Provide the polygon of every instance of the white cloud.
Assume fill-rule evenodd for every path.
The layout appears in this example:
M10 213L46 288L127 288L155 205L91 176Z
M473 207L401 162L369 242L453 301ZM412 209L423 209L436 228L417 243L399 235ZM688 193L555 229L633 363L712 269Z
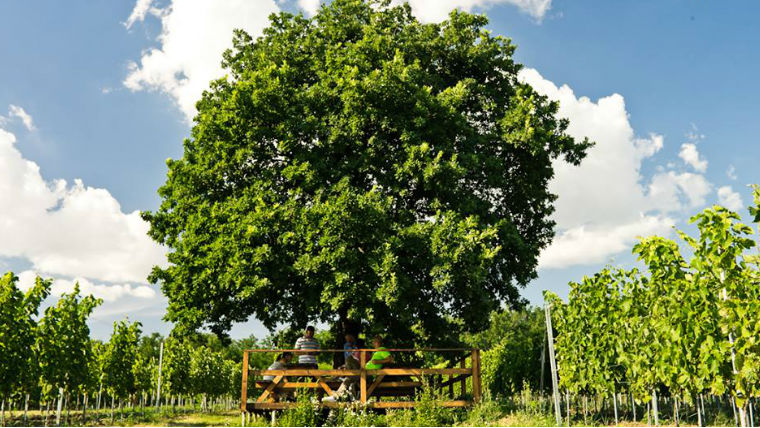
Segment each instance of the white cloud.
M157 40L160 46L149 49L141 54L140 62L131 62L124 85L134 91L146 90L163 92L171 96L189 121L196 113L195 104L210 81L224 76L221 64L223 50L231 47L234 29L240 28L249 32L253 37L257 37L268 24L268 15L280 10L273 0L226 0L172 0L171 4L152 13L161 19L162 30ZM136 15L135 20L146 18L143 9L152 7L144 0L137 0L132 15Z
M699 153L697 149L696 144L692 143L685 143L681 145L681 149L679 153L679 157L687 164L691 166L695 171L702 172L706 172L708 164L708 161L702 157Z
M500 4L507 4L512 5L536 19L541 20L551 8L552 0L393 0L392 3L396 5L408 2L412 8L415 15L421 20L425 22L439 22L446 19L451 10L457 8L467 11L471 11L476 8L485 8Z
M737 180L738 176L737 177L736 169L734 165L729 165L729 166L726 172L727 177L732 180Z
M631 126L623 97L617 93L593 101L586 97L577 97L568 85L558 87L531 68L520 72L520 79L530 84L539 92L560 103L559 115L570 119L568 133L577 138L588 137L596 143L578 168L561 160L554 162L555 177L550 184L550 190L558 196L554 218L557 224L555 241L540 255L540 268L562 268L574 265L599 263L622 251L628 251L639 236L668 233L684 210L703 205L712 188L709 182L700 174L673 171L674 166L658 169L651 177L644 177L641 172L642 164L663 148L664 140L661 135L651 134L645 138L637 138Z
M38 164L24 158L15 146L16 136L0 128L0 256L26 259L31 263L32 269L48 276L91 279L96 281L145 283L152 266L165 264L165 251L147 236L148 224L141 219L138 212L123 213L118 202L107 190L85 186L80 179L70 185L63 179L48 181L42 178Z
M652 203L651 208L666 211L676 209L683 203L683 208L697 208L705 205L707 195L712 191L712 186L709 182L703 175L687 172L677 173L674 171L666 171L655 174L650 183L648 188L649 192L649 198Z
M744 206L740 193L734 191L731 186L723 186L718 189L718 203L728 209L732 211L737 211L741 210Z
M59 296L65 293L71 293L74 289L75 283L79 283L81 295L92 295L98 298L102 298L106 302L113 302L126 297L132 297L144 299L151 299L155 297L157 293L154 289L146 285L141 285L133 286L129 284L108 285L96 284L82 277L76 277L72 280L66 279L54 278L50 293L54 296ZM44 278L48 278L48 275L29 270L18 273L19 281L19 287L24 290L29 289L34 283L37 276Z
M153 14L157 16L160 15L160 9L152 7L153 0L137 0L130 15L124 24L127 29L131 28L133 24L139 21L143 21L149 13Z
M649 138L636 138L634 141L634 145L640 158L647 158L652 156L656 153L660 151L664 146L664 140L663 136L651 133Z
M298 0L298 4L300 8L304 10L309 16L314 16L318 11L322 0Z
M32 117L21 107L14 105L9 105L9 117L13 118L14 117L20 119L25 127L30 131L33 131L35 128Z
M607 262L611 256L631 249L631 242L638 236L643 236L655 234L662 235L668 233L674 224L674 220L665 216L649 216L641 215L638 221L607 227L591 227L581 226L567 230L558 234L551 245L541 254L540 261L541 267L547 268Z

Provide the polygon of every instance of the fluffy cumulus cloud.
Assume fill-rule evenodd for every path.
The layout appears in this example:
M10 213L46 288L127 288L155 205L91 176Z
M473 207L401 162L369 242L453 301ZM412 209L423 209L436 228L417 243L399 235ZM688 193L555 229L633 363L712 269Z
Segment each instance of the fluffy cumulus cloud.
M153 0L136 0L132 11L124 23L127 29L153 16L161 22L161 32L156 41L156 46L143 51L139 59L128 63L128 74L123 83L131 91L158 91L168 94L184 114L185 118L190 122L196 113L195 104L211 81L225 75L221 65L221 55L231 44L232 30L240 27L256 38L268 24L268 16L280 10L276 0L172 0L164 7L157 6ZM538 20L542 19L551 7L552 0L408 0L416 16L424 22L444 21L450 11L456 8L469 11L501 4L513 5ZM308 15L315 15L323 0L297 0L297 5ZM400 4L407 0L394 0L392 4Z
M532 85L538 92L560 102L559 115L570 119L569 133L577 138L588 137L596 143L579 168L559 160L555 164L555 177L550 184L551 191L558 195L554 218L557 223L556 240L541 254L540 268L561 268L575 265L605 262L618 253L629 250L637 237L654 234L667 234L686 211L704 205L713 187L701 173L677 170L675 165L656 168L648 178L642 174L642 165L647 162L664 147L664 137L653 133L645 137L637 137L631 125L623 96L613 94L594 101L586 97L578 96L566 85L559 87L532 69L524 69L519 78Z
M144 284L152 266L165 263L165 251L147 236L148 226L140 217L138 212L124 213L116 199L106 190L87 186L79 179L70 184L63 180L45 181L37 164L24 158L16 146L16 136L0 128L0 257L26 260L34 271L45 277L79 279L84 290L90 290L105 298L122 296L151 297L155 295L152 289L144 285L133 286L128 283ZM73 282L61 278L56 284L56 291L70 289ZM121 283L121 285L110 285L102 283Z
M430 22L438 22L447 18L451 10L456 9L471 11L477 8L481 9L501 4L505 4L514 6L536 19L540 21L551 8L552 0L393 0L391 4L401 4L408 2L412 8L415 15L423 21Z
M744 206L741 196L738 192L734 191L731 186L723 186L719 188L717 193L718 197L718 203L728 209L733 211L737 211L741 210Z
M163 92L170 95L189 121L196 114L195 104L211 81L225 75L221 66L222 52L231 46L233 29L244 29L254 37L258 36L267 25L269 15L280 10L274 0L172 0L165 8L158 8L146 0L137 0L132 13L125 23L130 26L152 15L160 19L162 29L157 41L158 45L143 52L139 60L129 63L129 72L124 82L126 87L134 91L146 90Z
M684 143L681 147L679 154L679 156L686 164L691 166L695 171L702 172L706 172L708 165L708 161L703 158L698 151L696 144L692 143Z

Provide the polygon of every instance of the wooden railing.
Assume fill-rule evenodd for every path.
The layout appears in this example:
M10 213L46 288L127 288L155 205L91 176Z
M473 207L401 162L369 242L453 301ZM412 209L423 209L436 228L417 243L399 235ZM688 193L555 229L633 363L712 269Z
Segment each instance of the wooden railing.
M290 401L278 401L274 399L275 394L294 390L313 389L318 395L325 394L332 395L335 389L340 383L339 377L359 377L359 396L357 401L366 407L379 409L415 407L415 394L423 385L423 377L430 376L434 380L429 384L447 397L436 404L446 407L464 407L481 400L480 349L446 348L424 348L422 349L381 349L390 353L412 352L445 353L465 353L462 357L453 361L459 363L459 367L445 368L415 368L391 367L374 370L366 370L366 364L371 354L379 349L363 349L351 351L360 353L360 369L315 369L298 367L281 370L249 370L249 355L253 353L274 353L291 352L295 354L304 353L304 350L253 349L244 351L242 373L241 411L245 413L256 411L282 409L293 407L297 403ZM248 397L249 379L252 379L257 390L262 392L250 403ZM322 402L323 407L336 407L349 404L345 402ZM385 378L401 376L417 380L390 381ZM260 376L274 376L273 380L265 382L256 379ZM313 351L317 353L334 353L346 350L329 350ZM471 394L467 390L467 378L471 378ZM387 399L390 397L405 397L407 400ZM296 377L309 378L305 380L292 381ZM455 393L455 387L458 383L460 392Z

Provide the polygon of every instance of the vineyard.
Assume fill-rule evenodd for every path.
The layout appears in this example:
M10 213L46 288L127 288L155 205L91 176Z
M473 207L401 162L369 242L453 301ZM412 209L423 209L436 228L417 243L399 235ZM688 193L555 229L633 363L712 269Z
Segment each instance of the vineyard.
M32 288L22 293L17 284L18 278L9 272L0 279L0 379L0 397L2 401L0 425L6 425L6 411L20 412L23 422L41 425L88 424L88 410L99 419L105 410L112 424L116 414L122 415L125 409L132 411L161 406L180 407L197 405L202 412L214 408L230 409L238 405L233 397L239 396L240 362L234 349L227 349L226 354L196 341L168 338L161 345L155 336L141 337L141 323L124 320L116 323L110 340L106 343L91 339L87 321L92 312L101 302L91 296L81 297L78 285L71 294L65 294L38 319L39 305L49 294L52 281L38 278ZM72 409L77 415L77 421L69 419ZM28 419L33 410L37 420Z
M631 418L646 418L647 422L657 424L659 413L665 405L676 422L695 422L701 426L716 412L726 409L733 415L737 426L754 426L757 418L754 405L760 394L760 280L758 236L752 227L742 224L737 214L718 206L704 210L690 220L697 230L696 237L679 231L680 239L687 244L683 249L673 240L657 237L642 238L633 250L644 269L607 268L576 283L572 283L567 304L550 292L545 294L554 330L557 367L563 414L588 417L590 406L607 408L618 421L620 408L624 405ZM754 204L749 212L756 227L760 222L760 189L754 187Z

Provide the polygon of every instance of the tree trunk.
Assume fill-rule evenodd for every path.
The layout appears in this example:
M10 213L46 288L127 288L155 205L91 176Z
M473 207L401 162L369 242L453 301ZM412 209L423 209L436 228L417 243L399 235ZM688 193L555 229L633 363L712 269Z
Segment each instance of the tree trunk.
M0 404L0 426L5 426L5 403L6 399L4 397L2 400L2 404Z
M111 425L115 424L114 423L115 416L114 415L115 403L115 399L112 395L111 398Z

